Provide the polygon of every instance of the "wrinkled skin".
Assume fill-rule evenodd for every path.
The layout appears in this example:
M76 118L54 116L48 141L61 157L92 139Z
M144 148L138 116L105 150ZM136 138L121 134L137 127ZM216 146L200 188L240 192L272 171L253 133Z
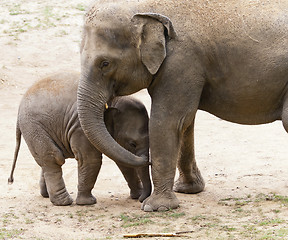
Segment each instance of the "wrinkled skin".
M267 0L259 1L242 0L220 1L186 0L181 1L171 0L157 0L105 1L98 0L90 8L85 17L83 39L81 49L82 67L77 99L81 126L92 143L113 159L130 159L136 163L145 162L144 158L131 155L109 139L103 121L104 104L115 96L130 94L147 87L152 100L149 134L154 190L153 194L143 202L142 207L145 211L167 210L178 206L179 202L173 191L188 193L197 193L204 189L204 182L196 164L194 150L194 123L196 111L200 109L213 114L225 120L241 124L261 124L282 120L285 130L288 131L288 28L287 1L272 2ZM174 183L176 167L178 167L180 178Z
M67 158L75 158L78 162L78 192L76 202L79 205L88 205L96 203L96 199L91 193L98 175L102 162L102 153L91 144L85 135L80 125L77 112L76 95L80 73L59 73L37 82L27 91L22 100L19 109L16 132L17 140L14 162L9 182L13 182L13 174L20 145L21 135L22 134L28 146L31 153L42 169L40 180L40 192L43 197L49 197L51 201L54 205L71 205L72 199L66 189L62 175L62 171L61 167ZM105 124L110 133L121 146L137 155L142 155L148 158L149 152L148 125L149 118L145 106L137 100L131 97L120 97L111 102L109 107L105 112ZM151 184L148 166L139 168L131 167L122 163L116 162L127 182L130 189L130 194L131 198L135 199L139 198L141 202L151 194Z

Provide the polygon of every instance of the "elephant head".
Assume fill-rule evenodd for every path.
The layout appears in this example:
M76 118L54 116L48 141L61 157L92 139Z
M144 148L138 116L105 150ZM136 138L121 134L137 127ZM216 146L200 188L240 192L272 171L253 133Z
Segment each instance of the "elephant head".
M154 78L166 57L166 44L168 40L176 36L172 24L168 18L159 14L151 13L141 13L135 14L117 10L112 7L100 8L93 7L86 13L84 26L83 37L81 45L81 75L77 97L79 118L82 127L89 140L103 153L114 160L130 166L141 166L147 164L147 158L136 156L123 148L111 137L104 124L104 116L105 104L109 103L115 96L129 95L149 86Z

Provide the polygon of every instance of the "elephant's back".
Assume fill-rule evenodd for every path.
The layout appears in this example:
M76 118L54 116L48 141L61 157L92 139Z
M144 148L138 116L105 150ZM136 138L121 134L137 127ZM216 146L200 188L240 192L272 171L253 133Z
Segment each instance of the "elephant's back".
M74 96L76 96L76 93L79 79L80 75L80 73L76 72L60 72L46 77L34 83L26 92L24 96L24 98L28 98L34 96L50 94L52 96L60 96L65 97L65 94L70 93L69 95L73 96L72 92L73 93L75 93Z
M18 121L20 129L27 144L33 146L34 139L40 138L48 143L45 144L51 144L50 141L43 139L48 139L52 140L52 143L57 145L59 149L62 149L64 156L73 156L70 149L68 141L68 134L70 129L74 126L80 125L78 120L76 99L77 101L77 94L78 80L80 75L79 73L61 72L42 79L33 84L24 95L20 104L18 114Z
M77 95L78 81L80 74L75 72L60 72L42 79L33 84L25 93L20 104L19 110L19 114L22 114L22 116L28 115L33 118L45 118L45 116L52 118L57 117L57 114L64 116L70 108L75 105L77 99Z

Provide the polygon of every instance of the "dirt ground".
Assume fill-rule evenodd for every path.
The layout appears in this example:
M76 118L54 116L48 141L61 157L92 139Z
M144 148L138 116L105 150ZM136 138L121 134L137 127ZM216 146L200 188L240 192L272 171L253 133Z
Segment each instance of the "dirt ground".
M78 0L64 1L48 0L10 0L0 2L0 125L0 239L110 239L122 239L124 234L152 233L182 233L175 235L180 239L192 238L197 239L288 239L288 137L280 122L258 126L245 126L228 123L204 112L198 112L196 122L196 155L199 167L206 182L206 188L202 193L194 195L176 194L182 203L178 209L159 213L146 213L140 210L140 202L129 199L129 190L120 172L110 159L105 158L101 171L93 192L97 199L97 204L92 206L78 206L74 204L66 207L53 206L49 200L40 197L38 184L40 169L31 156L23 140L16 169L14 184L8 186L7 181L10 172L15 146L15 127L18 105L26 89L35 81L49 74L62 70L79 70L79 47L81 36L81 28L86 2ZM77 175L76 160L68 159L64 166L64 177L68 190L75 200L77 190ZM150 108L150 98L144 90L136 95ZM152 236L152 239L173 239L163 236ZM148 239L147 235L141 239Z

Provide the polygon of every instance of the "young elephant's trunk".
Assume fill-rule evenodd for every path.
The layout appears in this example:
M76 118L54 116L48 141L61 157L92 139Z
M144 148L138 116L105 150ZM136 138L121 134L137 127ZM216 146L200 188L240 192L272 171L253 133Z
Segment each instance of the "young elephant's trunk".
M148 165L148 159L144 156L139 157L133 154L122 147L115 141L109 133L105 125L104 117L105 106L112 94L108 91L110 87L105 86L105 83L102 85L99 84L100 81L95 80L94 74L90 71L88 75L82 74L78 88L77 99L78 113L81 126L83 129L85 134L93 145L100 151L106 155L117 163L128 166L133 167L138 167Z

